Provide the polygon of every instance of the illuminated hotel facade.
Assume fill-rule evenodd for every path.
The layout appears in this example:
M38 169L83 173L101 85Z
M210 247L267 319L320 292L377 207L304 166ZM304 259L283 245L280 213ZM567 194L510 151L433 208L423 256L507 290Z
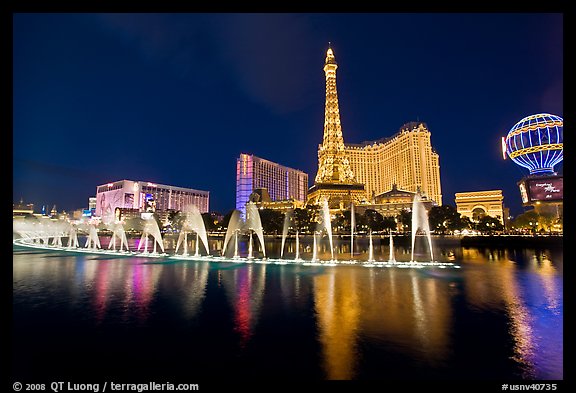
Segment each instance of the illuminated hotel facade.
M205 213L209 211L209 191L205 191L181 187L158 184L144 181L121 180L97 186L95 215L101 217L106 214L114 214L116 208L123 209L136 209L142 212L150 211L183 210L186 205L196 205L201 213Z
M420 191L438 205L442 205L442 194L441 190L439 156L431 146L430 133L425 123L419 122L411 122L402 126L398 133L391 137L359 144L345 144L345 150L357 182L364 183L368 199L371 200L376 196L385 192L392 190L394 183L399 188L412 192Z
M374 141L357 144L345 143L343 138L336 84L336 71L338 67L332 50L329 46L325 61L326 92L323 142L318 148L318 170L314 185L308 190L308 203L317 205L327 198L330 208L347 209L350 203L361 204L374 204L376 196L391 191L394 184L400 189L413 193L420 192L439 207L442 203L439 156L431 146L430 133L426 124L421 122L406 122L394 136Z
M255 189L266 189L272 201L281 201L290 199L305 202L307 197L308 183L308 174L300 170L290 168L268 160L249 154L241 153L237 160L236 177L236 209L240 211L244 217L246 210L246 205Z

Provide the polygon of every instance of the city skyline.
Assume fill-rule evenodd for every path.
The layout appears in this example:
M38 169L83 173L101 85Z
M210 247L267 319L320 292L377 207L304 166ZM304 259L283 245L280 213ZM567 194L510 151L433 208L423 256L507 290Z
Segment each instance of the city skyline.
M517 180L528 174L511 161L501 159L500 140L517 121L531 114L545 112L563 116L562 88L562 14L325 14L137 14L15 14L13 20L13 138L13 199L70 210L85 207L88 197L95 195L97 185L120 179L134 178L210 191L210 209L225 213L235 207L235 160L242 151L315 175L317 168L317 146L321 143L324 112L324 58L329 40L339 61L338 86L343 135L347 144L393 136L405 122L422 121L430 127L432 145L439 152L443 202L454 206L454 193L498 189L504 190L504 202L514 216L522 212Z

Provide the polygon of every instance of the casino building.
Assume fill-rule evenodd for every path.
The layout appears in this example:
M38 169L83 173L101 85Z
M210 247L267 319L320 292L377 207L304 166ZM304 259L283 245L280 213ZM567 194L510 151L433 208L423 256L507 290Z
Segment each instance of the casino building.
M101 217L110 214L115 214L116 209L129 209L133 211L146 212L177 210L183 210L186 205L196 205L201 213L206 213L209 209L209 191L205 191L174 186L158 184L145 181L121 180L97 186L95 216Z
M326 83L325 115L323 141L318 150L318 169L314 185L308 190L308 203L317 205L327 198L331 209L348 209L351 203L360 204L376 204L376 196L398 189L413 193L419 192L435 205L442 205L442 195L440 177L439 155L432 147L430 138L431 134L426 124L421 122L410 122L403 125L397 133L390 137L358 144L344 142L340 117L336 81L336 71L338 67L333 50L329 46L326 57L324 68Z
M254 200L251 202L259 202L263 208L280 208L285 210L291 207L305 203L307 197L308 181L308 174L300 170L287 167L271 161L255 156L251 154L241 153L236 164L236 208L244 217L246 210L246 203L255 198L254 192L258 189L262 198L262 190L267 198L263 199Z
M563 161L563 117L547 113L541 113L524 117L511 128L506 137L502 138L503 159L508 157L516 164L529 170L529 174L516 183L519 188L522 205L526 208L533 208L538 214L546 214L555 216L558 222L558 227L562 229L563 211L563 175L555 171L554 167Z

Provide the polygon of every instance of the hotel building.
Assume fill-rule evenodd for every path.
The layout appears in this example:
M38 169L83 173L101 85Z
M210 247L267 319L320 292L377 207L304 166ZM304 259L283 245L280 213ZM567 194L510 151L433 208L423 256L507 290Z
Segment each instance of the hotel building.
M320 204L326 198L331 208L347 209L350 203L361 204L374 204L376 196L393 190L394 183L400 189L414 193L418 191L438 206L442 204L439 157L431 146L430 133L426 124L421 122L410 122L403 125L397 133L391 137L358 144L345 143L343 137L336 84L336 71L338 67L332 48L328 48L324 68L326 84L325 115L323 141L318 148L318 170L314 185L308 190L308 204Z
M246 209L246 203L250 201L250 195L257 189L266 189L270 197L271 201L282 201L291 199L299 201L305 202L307 197L308 183L308 174L302 171L284 166L274 162L249 154L241 153L237 160L236 177L236 209L240 211L244 217Z
M115 182L104 184L97 187L95 215L101 217L105 214L114 214L116 208L125 209L136 209L142 212L173 210L183 210L186 205L196 205L201 213L209 212L209 192L200 190L159 184L143 181L121 180Z
M357 144L345 144L345 149L353 172L357 181L364 184L369 200L373 200L375 196L391 190L395 183L398 188L415 193L418 189L426 196L440 206L442 202L442 194L441 190L439 156L434 150L430 141L430 132L424 122L411 122L402 126L398 133L388 138Z

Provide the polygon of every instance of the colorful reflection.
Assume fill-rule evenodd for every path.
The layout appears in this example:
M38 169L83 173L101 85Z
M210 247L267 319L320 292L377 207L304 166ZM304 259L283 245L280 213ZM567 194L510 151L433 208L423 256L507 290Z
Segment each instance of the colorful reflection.
M529 379L563 379L563 323L562 278L546 253L525 250L505 255L511 259L502 258L497 260L497 264L485 268L469 270L466 275L466 301L481 310L493 310L503 306L509 320L509 332L513 342L513 360L518 363L522 371L522 377Z
M324 354L324 367L327 379L353 379L356 374L355 369L358 362L358 347L359 341L391 341L395 346L414 352L413 356L418 356L433 364L440 362L445 358L448 345L451 316L451 309L448 283L434 278L423 278L416 270L398 270L350 269L344 274L339 274L339 270L333 270L325 274L314 278L315 309L318 316L318 328Z
M314 368L309 374L330 379L380 378L395 379L400 371L409 375L424 370L434 376L450 378L453 369L478 378L490 375L529 379L563 379L563 292L561 251L475 248L452 248L448 251L463 265L460 270L366 268L359 266L303 266L251 264L223 264L200 262L175 262L145 258L106 258L89 255L59 255L55 253L14 253L13 276L14 307L17 323L32 332L51 323L40 320L47 315L59 315L50 334L55 335L107 326L101 332L116 332L117 327L146 336L148 331L176 335L178 344L194 346L194 355L218 363L221 356L239 368L244 364L272 375L291 372L290 365ZM118 344L110 333L111 347L107 349L113 353ZM217 315L218 334L214 334L213 315ZM19 339L23 346L28 338L22 335ZM201 312L208 304L211 308L210 313ZM322 245L321 252L328 256L328 250ZM200 336L206 348L196 342ZM283 358L282 368L275 360ZM134 343L133 352L141 348ZM158 344L161 353L167 349Z
M219 271L219 278L223 284L234 311L234 329L240 334L240 347L245 348L251 337L259 316L265 289L266 265L254 264L250 264L241 266L235 269L223 270Z

